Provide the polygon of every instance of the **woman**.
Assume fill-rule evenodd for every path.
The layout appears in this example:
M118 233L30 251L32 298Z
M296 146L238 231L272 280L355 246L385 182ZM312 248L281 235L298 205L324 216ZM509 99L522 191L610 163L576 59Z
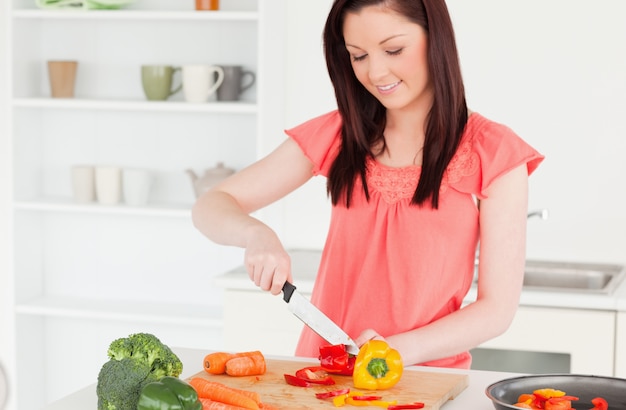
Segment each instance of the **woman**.
M401 353L405 364L468 368L472 360L468 350L506 330L515 314L523 281L528 177L544 158L506 127L467 110L452 24L444 0L335 0L324 30L324 46L329 74L335 89L338 109L287 131L289 137L274 152L228 179L197 200L192 216L198 229L216 243L245 247L245 266L256 286L278 295L285 280L292 280L289 258L274 230L248 214L285 196L315 175L327 176L327 188L333 204L331 222L311 300L361 345L371 338L382 338ZM316 357L324 340L305 327L295 354ZM473 280L475 252L480 239L478 296L475 302L461 309L461 303Z

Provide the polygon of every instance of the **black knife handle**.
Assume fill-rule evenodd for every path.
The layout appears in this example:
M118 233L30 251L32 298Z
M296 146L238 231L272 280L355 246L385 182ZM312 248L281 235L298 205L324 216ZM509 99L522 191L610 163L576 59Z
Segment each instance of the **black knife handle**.
M285 302L289 302L293 293L296 289L296 287L292 284L290 282L286 281L283 286L282 290L284 294L283 298Z

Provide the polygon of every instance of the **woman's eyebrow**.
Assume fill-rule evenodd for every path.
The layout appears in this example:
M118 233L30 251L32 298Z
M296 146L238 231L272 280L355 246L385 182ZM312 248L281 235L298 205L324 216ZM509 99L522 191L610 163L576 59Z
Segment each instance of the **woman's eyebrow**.
M388 41L398 37L406 36L406 34L395 34L391 36L387 38L386 38L379 42L379 45L382 45ZM345 45L347 47L351 47L363 50L363 49L358 46L351 44L346 42Z

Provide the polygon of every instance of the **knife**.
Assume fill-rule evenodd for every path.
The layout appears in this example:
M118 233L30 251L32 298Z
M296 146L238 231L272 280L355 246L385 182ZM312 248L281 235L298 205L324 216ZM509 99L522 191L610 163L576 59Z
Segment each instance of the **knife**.
M322 312L306 298L296 290L295 286L289 282L285 282L282 289L283 293L283 299L288 305L289 310L305 324L332 345L337 345L342 344L346 346L346 351L351 354L357 355L360 349L352 339L335 323Z

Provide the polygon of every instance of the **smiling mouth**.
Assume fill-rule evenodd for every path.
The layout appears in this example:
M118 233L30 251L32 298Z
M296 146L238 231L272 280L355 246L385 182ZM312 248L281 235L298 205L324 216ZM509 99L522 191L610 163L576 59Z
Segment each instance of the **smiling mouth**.
M384 86L378 86L377 88L382 92L390 91L392 89L396 87L400 84L401 81L400 81Z

